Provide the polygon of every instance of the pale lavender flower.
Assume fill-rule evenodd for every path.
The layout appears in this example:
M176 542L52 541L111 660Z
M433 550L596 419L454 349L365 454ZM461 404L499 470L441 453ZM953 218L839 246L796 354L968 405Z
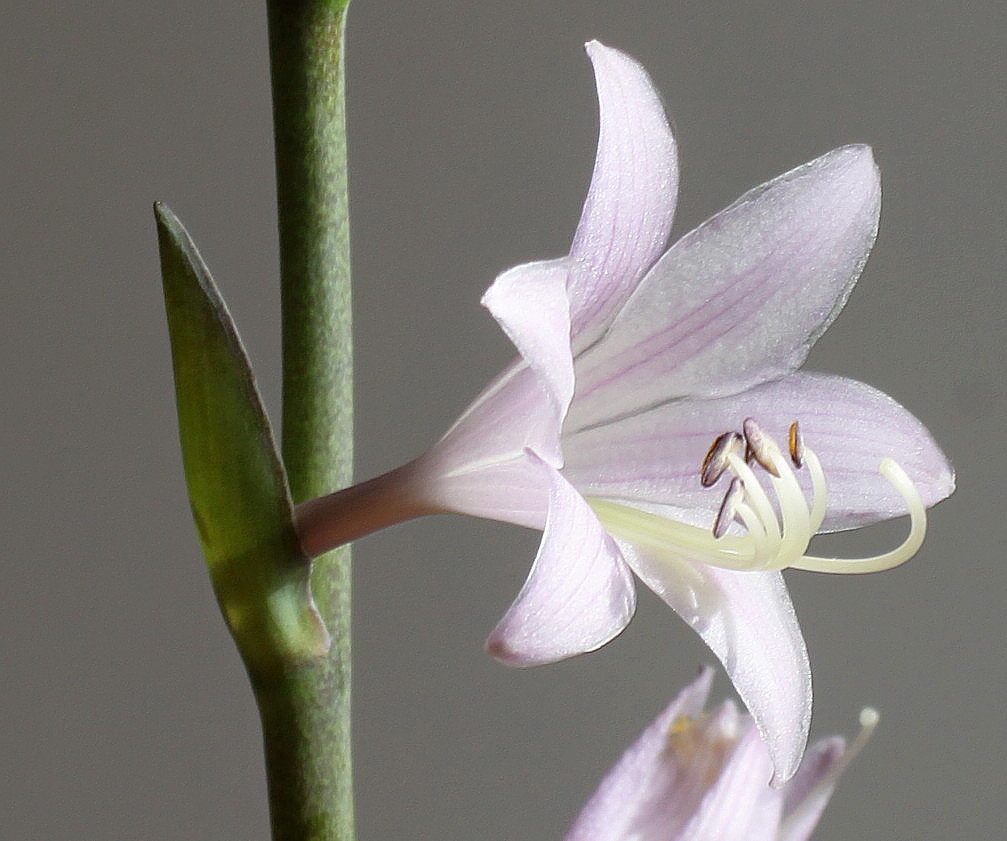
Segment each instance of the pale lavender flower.
M807 653L780 570L787 567L844 572L874 571L901 563L919 548L929 507L954 489L950 467L922 424L889 397L861 383L838 376L796 372L811 346L840 311L866 260L878 226L880 183L869 147L848 145L758 187L665 250L677 194L676 148L658 96L643 68L628 56L592 41L587 47L595 69L600 107L600 139L592 184L567 258L521 265L500 275L483 300L522 355L483 392L439 442L417 461L375 480L302 506L299 512L304 548L312 554L392 523L428 512L460 512L544 530L529 580L487 643L491 654L518 667L550 662L599 648L623 630L636 608L631 570L687 621L719 657L766 739L781 781L795 773L806 742L811 710L811 681ZM807 545L814 533L849 528L911 513L911 534L902 547L874 558L843 561L808 556Z
M704 709L713 673L707 668L655 720L626 751L602 781L571 827L564 841L806 841L814 829L840 775L863 746L877 722L877 713L867 708L861 714L861 734L849 748L842 738L834 737L817 742L809 750L795 776L781 787L771 787L772 761L751 717L740 713L730 700L707 714Z

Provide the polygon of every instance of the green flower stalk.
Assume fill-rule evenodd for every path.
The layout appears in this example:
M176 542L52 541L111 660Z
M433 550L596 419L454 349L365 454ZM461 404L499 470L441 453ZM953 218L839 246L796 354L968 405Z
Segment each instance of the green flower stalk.
M344 86L344 32L348 0L268 0L276 160L282 296L283 360L283 455L295 503L349 484L352 478L352 370L349 233ZM333 642L325 658L291 669L280 681L258 682L255 688L262 719L274 841L350 841L354 838L350 714L350 554L347 546L316 559L311 588Z

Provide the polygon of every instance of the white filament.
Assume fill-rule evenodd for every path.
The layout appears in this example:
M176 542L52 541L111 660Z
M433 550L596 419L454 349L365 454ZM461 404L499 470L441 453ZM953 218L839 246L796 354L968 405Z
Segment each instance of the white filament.
M805 555L795 567L800 569L823 572L854 573L867 573L890 569L907 561L918 551L923 542L926 531L926 514L924 506L915 485L901 467L893 459L887 458L880 463L879 471L899 492L909 508L910 520L910 533L901 545L888 552L868 557L852 559L825 558Z
M811 539L821 526L826 513L827 489L823 468L815 453L806 446L803 460L810 474L812 489L810 506L791 466L775 444L769 440L766 449L767 458L780 476L768 475L780 515L751 467L735 453L727 455L728 471L740 479L744 492L732 515L744 525L745 533L716 538L710 531L608 500L592 499L587 500L607 530L614 536L636 544L645 549L732 570L777 570L788 568L834 573L868 573L893 568L911 558L922 545L926 529L926 512L914 483L894 460L887 458L880 463L879 471L904 498L910 517L910 532L907 538L893 550L870 557L846 559L817 557L805 554Z

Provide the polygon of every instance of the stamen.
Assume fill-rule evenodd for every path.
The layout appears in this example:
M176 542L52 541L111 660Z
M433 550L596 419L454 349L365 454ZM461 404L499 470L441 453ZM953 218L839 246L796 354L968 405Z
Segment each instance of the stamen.
M744 436L751 454L760 465L773 476L778 478L780 474L773 461L773 451L777 449L775 443L762 430L752 418L747 418L743 423Z
M783 538L774 558L767 558L762 568L769 569L784 569L800 559L807 547L814 533L810 526L811 519L805 495L790 466L778 449L774 445L772 455L780 478L772 477L770 480L776 493L781 515L781 530Z
M812 534L818 533L826 513L827 487L823 469L817 455L809 449L805 449L804 456L811 477L812 487L812 504L810 516L810 525Z
M756 559L772 557L774 553L769 543L768 536L764 525L751 507L743 501L737 505L737 515L742 521L747 531L749 538L755 543L753 554Z
M790 427L788 438L789 460L778 446L750 417L744 424L744 437L736 432L724 433L715 440L701 466L701 482L708 488L727 471L733 476L720 506L711 531L611 500L588 499L605 528L613 535L674 560L685 559L731 570L775 570L791 568L830 573L866 573L892 568L909 559L920 548L926 531L926 512L915 485L896 462L887 457L878 466L881 473L902 496L910 512L910 533L903 543L889 552L861 559L824 558L804 555L813 536L818 532L826 516L827 490L825 475L817 455L803 443L797 422ZM742 441L769 475L770 490L746 461ZM798 461L808 469L811 487L810 499L803 489L794 471ZM733 522L739 522L745 530L740 534L729 534Z
M742 481L735 476L731 482L718 512L713 528L713 537L718 538L723 537L736 516L738 507L744 496L745 491Z
M589 497L588 502L608 532L614 536L636 544L642 548L677 559L683 558L725 569L751 570L756 560L753 554L753 541L747 536L728 535L714 540L709 529L697 527L613 501Z
M683 716L676 719L668 730L666 740L669 756L687 780L693 781L693 785L699 784L703 789L708 788L719 776L726 758L738 741L740 725L739 716L732 702L725 702L720 708L709 713L700 713L697 717Z
M751 468L735 455L729 457L731 468L742 482L746 492L746 500L753 508L767 535L771 553L774 558L781 541L781 533L776 514L765 492Z
M704 458L700 471L701 486L706 487L711 487L718 481L728 467L727 455L740 449L743 438L738 432L730 431L722 434L715 439Z
M788 432L788 447L791 459L795 467L800 468L804 465L805 451L803 436L800 431L798 423L796 420L790 426Z

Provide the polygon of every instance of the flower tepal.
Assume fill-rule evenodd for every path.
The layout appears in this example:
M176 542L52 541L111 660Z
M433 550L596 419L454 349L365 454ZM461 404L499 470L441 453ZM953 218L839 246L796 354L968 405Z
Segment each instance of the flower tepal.
M854 379L798 371L810 348L840 311L865 263L879 224L880 180L868 146L841 147L759 186L666 249L677 193L676 148L658 95L641 65L622 53L593 42L586 47L595 69L600 109L600 137L592 182L568 256L522 265L501 274L483 300L521 355L486 388L438 443L413 463L362 486L310 504L301 520L306 547L314 553L385 524L424 513L459 512L544 530L527 583L488 640L489 651L504 663L527 667L597 649L622 631L636 607L631 570L688 622L719 657L765 738L780 782L794 775L806 742L811 709L811 674L804 642L780 570L790 567L841 572L872 571L903 561L917 549L927 523L925 509L952 493L954 475L924 426L891 398ZM850 528L910 513L910 537L899 548L874 558L842 561L810 555L808 544L815 532ZM357 529L347 508L367 498Z
M708 713L704 709L713 673L707 669L657 717L607 774L568 832L566 841L806 841L816 825L841 774L864 746L878 720L877 712L866 708L861 714L862 732L850 746L838 736L820 741L810 749L795 777L778 789L769 786L773 765L751 717L739 713L730 700Z

